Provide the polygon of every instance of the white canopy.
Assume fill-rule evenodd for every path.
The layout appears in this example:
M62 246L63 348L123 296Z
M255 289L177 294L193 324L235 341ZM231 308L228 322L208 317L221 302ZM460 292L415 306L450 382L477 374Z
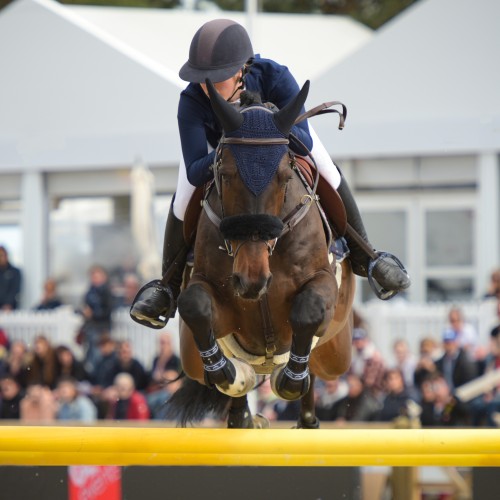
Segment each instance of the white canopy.
M345 103L348 109L348 118L344 132L335 133L335 123L328 118L315 119L313 125L330 152L337 158L402 155L449 154L465 154L478 151L500 151L500 28L500 2L496 0L421 0L378 31L371 41L354 54L329 70L312 85L309 100L312 104L337 99Z
M201 24L213 17L231 17L243 23L245 19L242 13L198 13L188 11L64 6L51 0L18 0L0 11L0 65L2 77L2 90L0 97L0 172L72 170L79 168L122 168L141 161L151 166L158 165L177 166L180 155L176 116L179 93L185 84L178 79L177 70L186 59L191 38ZM371 31L348 18L286 15L258 15L254 21L256 50L266 46L265 56L274 57L285 63L294 61L299 80L313 77L351 52L371 37Z

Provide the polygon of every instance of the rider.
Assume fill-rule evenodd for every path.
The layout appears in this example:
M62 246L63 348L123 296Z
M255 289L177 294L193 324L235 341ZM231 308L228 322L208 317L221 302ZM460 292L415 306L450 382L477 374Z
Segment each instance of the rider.
M215 149L222 134L221 128L210 105L205 80L210 79L221 96L231 103L237 103L243 89L260 93L263 102L271 102L281 109L286 104L298 93L299 89L297 82L287 68L273 61L254 54L251 42L245 29L236 22L226 19L217 19L205 23L196 33L190 45L189 59L182 67L179 76L190 84L181 92L178 110L178 123L183 157L180 164L177 189L167 218L163 249L162 270L163 275L170 267L173 272L166 287L157 281L151 296L140 300L140 295L131 309L132 317L143 324L157 328L166 324L159 317L172 317L175 312L186 260L187 250L183 235L183 222L185 211L196 186L201 186L213 177L211 167L215 156ZM292 132L311 152L320 173L330 185L336 188L345 205L348 222L371 248L358 208L345 179L306 120L291 128ZM373 277L381 287L388 291L400 291L409 287L410 279L404 270L388 258L380 256L373 267ZM364 248L347 235L346 239L350 250L350 258L354 273L366 277L371 259Z

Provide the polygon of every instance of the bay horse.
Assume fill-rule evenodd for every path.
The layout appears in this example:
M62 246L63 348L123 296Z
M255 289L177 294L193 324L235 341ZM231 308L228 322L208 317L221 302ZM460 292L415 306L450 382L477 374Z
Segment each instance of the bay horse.
M354 279L348 258L337 265L334 256L329 256L329 242L324 230L325 223L315 190L304 182L293 153L289 150L290 131L304 104L309 88L309 81L288 105L275 112L261 103L237 110L220 96L209 80L207 87L213 109L224 130L213 166L214 182L206 192L197 228L192 275L178 299L178 309L181 319L180 344L182 367L190 382L169 400L169 414L185 423L222 407L228 410L228 427L251 428L259 421L250 414L246 395L256 384L256 374L270 374L272 389L279 398L290 401L301 399L297 427L316 428L319 424L314 412L314 377L331 380L345 372L350 365Z

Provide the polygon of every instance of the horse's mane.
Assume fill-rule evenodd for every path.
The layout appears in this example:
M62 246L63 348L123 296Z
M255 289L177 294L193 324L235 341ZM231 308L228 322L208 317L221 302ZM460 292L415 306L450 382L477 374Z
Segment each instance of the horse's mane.
M250 90L245 90L241 92L240 97L240 102L242 107L248 107L254 105L263 105L262 100L260 95L258 92L248 91Z

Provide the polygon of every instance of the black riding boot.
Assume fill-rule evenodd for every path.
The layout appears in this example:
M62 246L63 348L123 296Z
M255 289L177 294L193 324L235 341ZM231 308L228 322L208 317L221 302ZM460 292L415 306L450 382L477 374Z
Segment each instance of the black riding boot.
M400 291L406 289L410 286L410 278L403 268L399 266L394 262L382 256L377 259L373 268L373 277L381 287L387 291ZM347 217L347 222L370 247L373 248L369 241L359 210L345 178L342 176L341 183L337 190L345 206ZM367 278L369 265L372 259L365 249L360 246L358 242L347 233L345 237L350 251L350 260L354 274Z
M177 301L182 283L184 268L185 268L188 249L184 239L183 230L183 221L176 218L173 212L173 200L167 218L164 239L162 265L162 275L165 276L170 267L170 278L166 284L158 281L150 296L136 302L132 307L130 313L134 319L147 326L149 322L153 328L163 327L170 317L174 316L177 305Z

